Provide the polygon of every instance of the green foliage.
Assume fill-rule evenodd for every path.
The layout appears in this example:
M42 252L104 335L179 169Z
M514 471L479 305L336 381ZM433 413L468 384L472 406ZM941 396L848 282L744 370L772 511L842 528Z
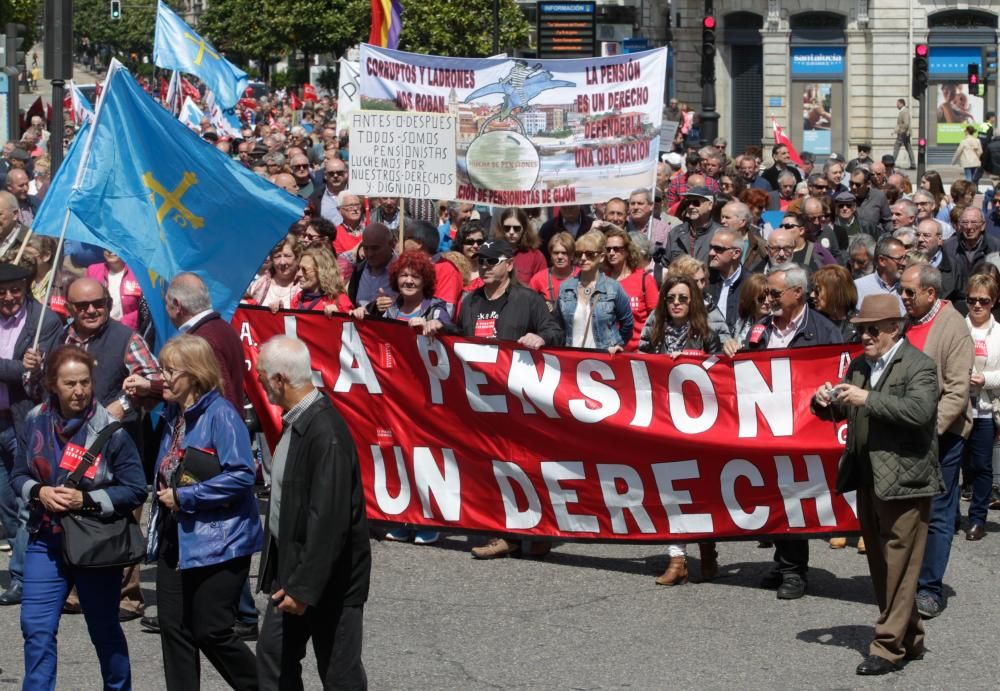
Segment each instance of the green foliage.
M23 24L26 29L21 35L25 38L23 45L25 52L28 53L33 45L39 39L39 29L42 19L42 0L0 0L0 33L2 33L6 24L12 22Z
M456 57L484 57L493 54L493 31L492 0L412 0L404 4L403 28L400 43L400 49L413 52ZM500 52L528 46L529 25L522 12L514 0L500 0Z
M320 71L317 79L319 87L329 90L334 91L338 88L339 81L338 76L335 70L330 68Z
M140 56L152 54L153 38L156 10L155 1L143 4L123 2L121 18L113 21L110 16L110 3L106 0L74 0L74 34L78 41L86 36L91 46L106 46L121 55L129 55L134 53ZM177 4L168 2L172 7Z

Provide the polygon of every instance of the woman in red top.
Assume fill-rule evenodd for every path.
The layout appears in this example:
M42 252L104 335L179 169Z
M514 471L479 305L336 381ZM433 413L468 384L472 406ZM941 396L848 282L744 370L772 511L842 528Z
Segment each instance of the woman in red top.
M465 258L469 260L470 266L470 278L463 288L463 292L471 292L483 286L483 281L479 274L479 267L477 259L479 248L485 242L486 234L480 222L476 220L467 220L456 233L452 247L462 253Z
M538 250L539 240L527 214L520 208L512 207L506 209L500 214L499 225L500 236L494 233L494 237L502 237L514 248L515 252L514 256L511 260L514 266L516 279L526 286L535 274L547 268L547 263L542 253Z
M648 317L656 307L659 297L659 290L654 276L643 268L646 263L639 248L634 244L626 231L618 227L611 227L606 233L606 250L605 271L609 277L616 279L629 297L633 315L633 336L624 349L629 353L637 350L642 329Z
M536 273L529 282L529 287L542 295L551 312L558 300L558 296L561 283L569 277L576 275L575 262L575 240L568 232L561 232L554 235L550 240L548 246L549 253L552 263L552 267Z
M322 311L328 316L336 312L348 313L354 308L347 295L335 257L327 247L310 247L304 251L299 261L297 280L300 291L292 298L291 309Z

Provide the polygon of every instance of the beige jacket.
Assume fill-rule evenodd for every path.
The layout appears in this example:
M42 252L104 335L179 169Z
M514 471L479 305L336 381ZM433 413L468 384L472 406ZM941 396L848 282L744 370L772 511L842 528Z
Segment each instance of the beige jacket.
M939 396L937 415L937 431L939 435L949 431L967 439L971 433L973 421L970 399L970 378L974 363L974 345L964 318L951 304L946 302L941 307L930 328L923 352L937 363Z
M897 123L895 131L895 135L909 135L911 127L911 117L908 107L905 106L901 109L899 109L897 117Z
M972 168L980 166L980 158L982 154L982 147L977 135L967 135L960 143L956 150L952 160L952 165L957 164L964 168Z

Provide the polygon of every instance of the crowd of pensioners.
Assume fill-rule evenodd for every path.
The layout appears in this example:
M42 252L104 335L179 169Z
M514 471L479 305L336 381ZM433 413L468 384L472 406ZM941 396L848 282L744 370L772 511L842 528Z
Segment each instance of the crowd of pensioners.
M1000 232L991 194L978 204L975 184L957 179L948 190L934 170L915 181L863 145L850 163L834 154L819 168L809 154L793 165L787 147L775 144L766 165L759 147L731 156L724 142L670 152L656 167L655 186L590 205L499 209L448 200L368 198L349 192L349 137L333 125L334 105L322 99L294 127L279 103L269 119L230 140L203 123L201 136L233 159L307 202L306 211L265 259L245 293L246 304L403 321L423 336L444 333L516 341L526 347L564 346L608 352L721 354L853 342L865 349L844 382L821 386L812 404L817 415L848 419L850 474L838 488L859 490L863 540L882 612L871 653L858 673L880 674L923 656L923 623L946 607L943 585L953 534L960 525L971 542L984 537L988 510L999 508L1000 330L994 331L1000 288ZM56 682L58 617L83 610L108 688L127 688L132 677L121 623L140 616L146 629L160 632L167 687L197 688L202 653L234 689L275 688L299 676L307 640L312 639L324 682L362 687L361 627L370 563L363 494L351 437L324 394L312 386L308 349L292 337L265 345L256 374L271 401L282 408L284 427L273 453L259 442L242 395L243 355L237 336L215 311L204 283L191 273L174 276L166 293L168 316L180 332L154 357L152 320L134 273L111 251L70 243L60 258L52 239L30 234L31 221L48 184L45 127L38 121L21 141L4 145L0 201L0 452L0 521L6 533L11 580L0 605L21 605L27 688L52 688ZM137 568L86 570L63 561L61 521L74 511L139 519L150 486L147 562L156 564L157 617L145 616ZM783 599L800 599L809 589L809 541L783 538L772 542L774 567L761 584ZM107 441L95 474L67 487L67 448L84 449L115 419L124 423ZM494 537L470 550L477 560L520 555L544 558L552 543ZM690 580L686 546L671 544L658 585L679 586ZM258 585L270 595L261 625L249 586L250 557L264 549ZM440 537L434 530L398 525L385 538L430 545ZM703 541L698 576L709 581L719 572L719 549ZM207 451L218 472L193 482L186 468L200 458L193 450ZM903 514L908 522L905 550L886 547ZM254 491L264 481L271 489L262 527ZM873 472L876 442L880 457L894 472ZM887 585L887 571L906 575ZM255 653L245 642L259 637Z

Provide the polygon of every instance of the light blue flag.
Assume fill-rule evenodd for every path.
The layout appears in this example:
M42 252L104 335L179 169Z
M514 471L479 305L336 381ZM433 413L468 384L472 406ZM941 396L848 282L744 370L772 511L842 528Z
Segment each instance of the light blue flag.
M219 54L217 50L187 24L161 0L157 4L157 15L154 40L154 64L161 68L181 71L197 76L214 92L223 108L233 108L245 92L248 82L248 75Z
M200 132L201 122L205 118L205 113L200 109L194 103L190 97L185 97L184 102L177 118L192 130Z
M66 238L98 245L116 252L131 267L141 285L156 326L159 344L175 332L166 315L164 295L169 278L184 270L200 275L209 288L215 309L227 320L232 316L245 289L273 245L287 233L289 226L301 217L305 203L230 159L191 131L147 95L123 67L110 72L94 123L89 151L80 136L69 151L44 200L35 222L39 233L58 236L67 207L71 212ZM74 179L83 159L85 167L75 188Z

